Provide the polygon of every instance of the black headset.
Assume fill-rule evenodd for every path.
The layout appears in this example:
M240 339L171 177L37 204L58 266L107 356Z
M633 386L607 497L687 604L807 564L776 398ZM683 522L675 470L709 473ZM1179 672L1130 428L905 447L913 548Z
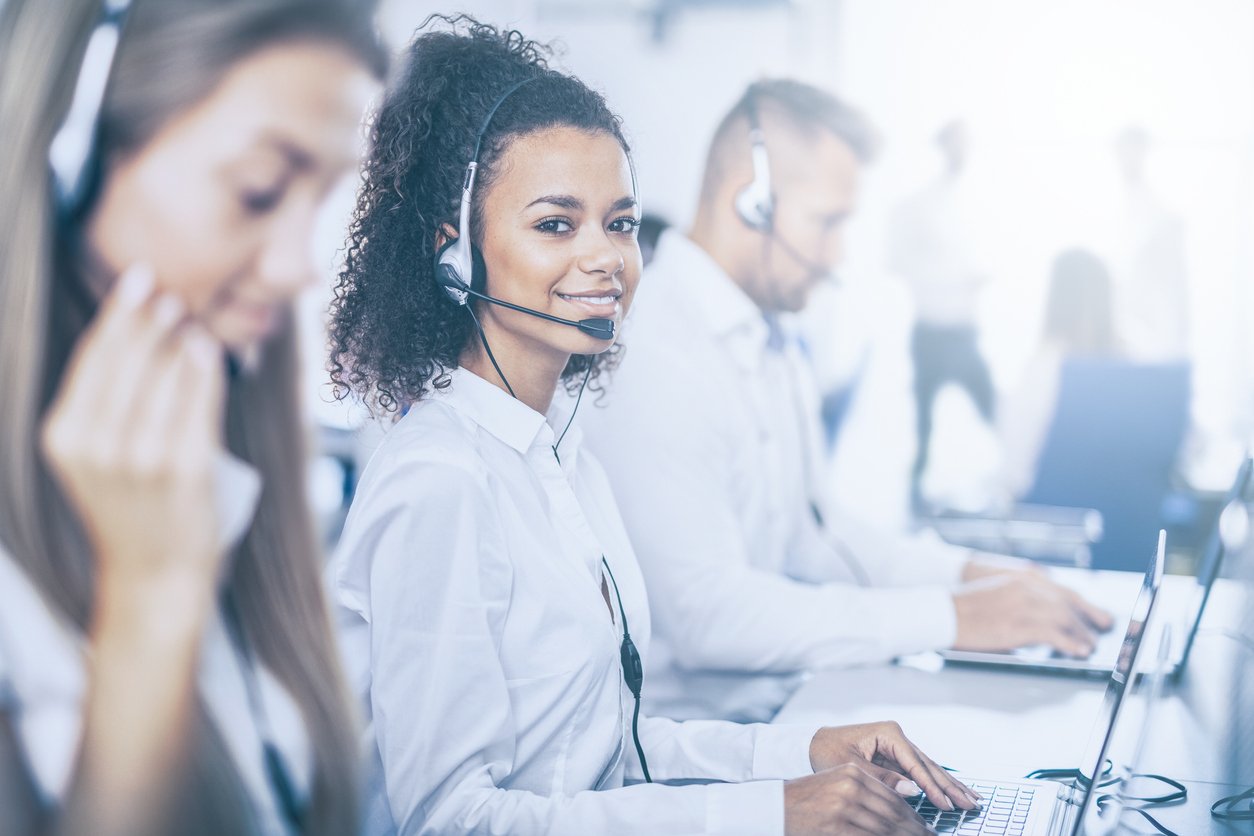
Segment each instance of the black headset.
M605 318L592 318L575 321L558 317L496 298L486 292L486 266L480 250L472 243L471 224L473 190L483 139L497 110L521 87L543 77L536 75L516 82L504 91L488 111L476 138L473 155L465 169L459 213L459 225L458 236L444 244L436 254L435 277L438 284L455 303L461 306L468 306L470 297L556 323L571 326L592 337L604 340L614 340L615 329L613 320Z

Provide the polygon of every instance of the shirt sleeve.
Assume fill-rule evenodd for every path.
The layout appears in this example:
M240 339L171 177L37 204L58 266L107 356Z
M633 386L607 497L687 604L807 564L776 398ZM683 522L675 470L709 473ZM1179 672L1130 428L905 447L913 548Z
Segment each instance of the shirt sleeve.
M547 795L499 787L512 768L516 727L492 624L504 615L509 590L508 561L495 559L504 550L485 476L453 466L420 463L399 468L371 485L344 557L350 563L369 561L368 584L372 681L369 704L382 770L383 789L397 834L535 833L558 834L783 834L783 793L780 781L674 787L652 784L597 791ZM771 744L762 746L763 770L774 768ZM774 741L784 734L763 733Z
M603 406L588 412L589 438L612 483L646 579L657 633L685 637L671 646L677 663L688 670L788 673L821 667L879 662L904 654L947 647L956 636L956 617L950 592L942 585L868 589L852 583L801 578L754 566L731 493L737 477L715 430L720 417L706 404L699 380L640 339L630 345L629 361L619 369ZM809 541L792 544L794 549L815 549L803 559L812 566L822 560L836 566L831 546L815 534ZM851 544L857 554L881 559L870 541Z
M821 726L805 724L744 724L715 720L693 720L681 722L657 717L640 719L640 736L654 781L696 778L729 782L759 781L766 779L789 779L813 773L809 755L810 744ZM638 756L633 747L629 756L627 777L631 780L644 780Z
M809 520L803 522L804 538L814 538L807 546L796 550L799 555L817 555L819 559L808 561L807 571L819 573L826 567L831 577L816 580L848 580L850 574L864 574L873 586L884 587L922 586L931 585L952 587L960 583L963 570L972 555L971 550L946 543L930 530L914 534L901 534L867 525L837 510L828 509L824 515L825 524L821 527ZM849 563L857 567L846 573Z

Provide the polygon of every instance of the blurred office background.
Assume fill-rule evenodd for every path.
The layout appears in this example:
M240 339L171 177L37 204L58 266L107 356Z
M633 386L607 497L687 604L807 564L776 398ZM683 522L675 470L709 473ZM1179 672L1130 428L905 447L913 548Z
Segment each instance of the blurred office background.
M718 119L751 81L763 76L792 76L828 88L866 112L883 136L880 156L865 172L860 208L846 232L846 257L836 282L818 292L804 318L811 355L827 401L831 484L838 500L868 520L906 528L920 515L1013 514L1016 501L1100 506L1111 487L1090 484L1071 502L1077 467L1108 476L1187 542L1190 532L1204 531L1254 431L1254 5L1246 0L538 0L473 0L448 6L410 0L384 0L381 21L385 38L399 49L430 11L463 12L561 44L560 65L603 91L628 125L646 211L683 228L694 209L707 141ZM918 444L911 333L928 302L911 288L911 259L927 263L946 262L981 279L967 294L980 355L992 378L994 419L986 420L970 387L951 382L935 392L927 467L912 480ZM1051 280L1070 271L1083 286L1109 285L1111 339L1092 364L1087 350L1044 338ZM350 460L361 412L330 401L320 362L310 363L309 392L329 446ZM331 276L354 188L347 182L327 213L321 243ZM333 510L344 476L330 460L321 465L320 505ZM325 306L325 292L308 301L310 354L322 359L317 313ZM946 164L960 151L962 169L945 182ZM1114 529L1124 509L1104 510ZM1078 309L1090 312L1101 305L1081 299Z

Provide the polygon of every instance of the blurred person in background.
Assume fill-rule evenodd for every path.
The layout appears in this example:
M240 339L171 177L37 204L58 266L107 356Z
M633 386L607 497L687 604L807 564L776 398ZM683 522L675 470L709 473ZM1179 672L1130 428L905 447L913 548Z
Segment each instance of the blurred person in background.
M413 39L406 68L380 111L333 313L333 378L385 414L403 413L366 467L329 574L353 683L368 713L366 834L925 833L922 822L896 792L917 792L902 769L946 809L974 806L966 790L918 752L892 723L833 728L674 722L640 713L641 661L650 657L650 602L602 468L583 446L571 403L556 394L600 386L616 355L614 335L630 306L641 274L635 177L620 123L598 93L548 66L549 49L519 34L458 17L437 19ZM699 779L686 787L650 782Z
M873 150L873 132L862 116L822 90L792 80L766 80L752 85L719 124L710 147L696 217L690 231L664 231L625 328L626 353L608 389L584 419L590 445L605 465L647 582L656 624L647 706L663 716L761 721L772 718L809 669L887 661L898 655L948 647L1002 649L1046 642L1065 654L1086 655L1111 618L1025 563L979 555L924 537L905 537L864 526L833 507L824 490L818 402L791 318L841 258L843 225L855 206L859 171Z
M651 262L656 251L657 243L662 233L671 226L670 222L659 216L646 213L642 215L637 235L643 265L647 267Z
M1146 160L1151 148L1151 138L1141 126L1129 126L1116 139L1115 150L1122 188L1122 204L1115 231L1114 292L1113 310L1115 329L1126 357L1137 362L1156 363L1186 360L1189 355L1189 326L1190 308L1184 248L1184 225L1181 217L1166 206L1150 185L1146 171Z
M1041 451L1055 413L1065 361L1072 358L1115 358L1118 354L1113 319L1113 288L1111 276L1104 262L1088 249L1074 248L1060 253L1052 263L1042 337L1016 388L1005 397L999 415L998 428L1002 443L1006 487L1012 496L1022 496L1033 484Z
M889 267L905 280L915 302L915 322L911 336L911 355L914 371L913 385L916 409L916 454L911 474L911 504L916 513L927 508L922 486L929 458L936 396L946 384L955 383L968 393L984 422L992 424L996 398L988 365L980 353L977 320L979 293L988 280L972 232L974 225L964 178L971 143L965 123L955 119L942 127L935 140L945 165L938 179L897 207L890 220Z
M346 834L356 829L356 748L350 701L341 674L319 575L319 554L304 497L304 451L289 312L293 296L315 278L309 254L313 218L330 185L357 165L360 118L386 63L367 2L280 0L6 0L0 17L0 433L0 833L159 834Z

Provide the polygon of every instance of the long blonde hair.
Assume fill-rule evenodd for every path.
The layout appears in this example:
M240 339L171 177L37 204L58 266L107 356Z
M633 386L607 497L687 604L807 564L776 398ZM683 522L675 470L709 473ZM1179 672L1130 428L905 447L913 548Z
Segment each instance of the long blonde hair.
M37 446L40 423L61 378L69 352L92 313L79 288L81 260L75 236L57 228L52 212L47 157L49 144L69 101L88 36L100 12L100 0L5 0L0 13L0 237L0 541L55 609L83 629L91 618L95 565L79 521L53 480ZM320 578L319 549L304 494L306 458L297 393L297 356L293 335L287 332L269 345L257 373L232 381L228 397L226 437L231 451L260 470L264 486L253 524L236 552L230 585L248 641L299 704L314 747L315 766L307 833L338 834L356 830L356 735ZM140 148L167 119L206 96L232 63L279 39L318 39L347 47L381 77L385 58L373 35L369 0L135 0L117 55L100 122L102 160ZM250 822L244 788L223 744L201 706L197 713L193 752L174 807L182 832L247 832Z

